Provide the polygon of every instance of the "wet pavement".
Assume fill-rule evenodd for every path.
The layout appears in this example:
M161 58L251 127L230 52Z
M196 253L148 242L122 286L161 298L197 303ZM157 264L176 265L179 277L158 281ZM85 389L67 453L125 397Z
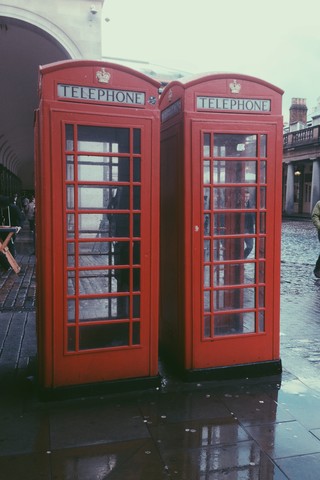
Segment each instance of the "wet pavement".
M23 269L19 275L0 273L0 480L150 480L175 479L198 480L303 480L320 478L320 331L320 281L313 277L312 270L319 251L319 244L313 227L309 221L284 220L283 227L281 279L281 357L283 365L283 375L248 379L186 383L162 370L162 383L160 387L147 390L47 402L41 401L37 394L34 378L36 361L34 257L27 241L17 258Z

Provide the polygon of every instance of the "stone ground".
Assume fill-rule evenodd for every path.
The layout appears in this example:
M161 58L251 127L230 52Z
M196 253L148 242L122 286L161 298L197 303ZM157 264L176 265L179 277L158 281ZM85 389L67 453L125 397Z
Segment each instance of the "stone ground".
M160 387L146 390L45 402L38 397L34 382L36 351L35 302L36 296L35 262L29 236L22 237L17 259L22 268L20 275L0 273L0 480L169 480L317 480L320 476L320 346L320 306L319 301L320 281L313 278L312 269L319 251L319 245L313 228L308 221L284 221L283 225L281 284L281 355L284 370L281 375L248 379L186 383L165 373Z

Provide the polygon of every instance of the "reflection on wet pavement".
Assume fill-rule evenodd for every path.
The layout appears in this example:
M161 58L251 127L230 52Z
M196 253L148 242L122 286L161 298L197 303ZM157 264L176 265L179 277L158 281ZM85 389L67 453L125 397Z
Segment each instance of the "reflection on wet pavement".
M307 384L320 391L320 352L319 341L320 315L320 281L313 276L313 269L320 251L320 247L315 228L309 220L299 221L285 220L282 225L281 306L281 316L280 325L281 335L280 339L281 345L281 357L283 366L296 375Z
M313 277L312 269L320 248L312 225L307 221L283 221L281 284L281 357L283 365L283 375L257 378L196 383L185 383L179 378L170 375L160 366L163 377L161 387L140 391L81 398L52 402L40 402L33 385L25 379L7 382L6 370L9 359L0 356L0 477L6 480L151 480L317 480L320 476L320 348L319 344L320 310L319 296L320 282ZM3 311L0 315L0 332L4 331L6 323Z

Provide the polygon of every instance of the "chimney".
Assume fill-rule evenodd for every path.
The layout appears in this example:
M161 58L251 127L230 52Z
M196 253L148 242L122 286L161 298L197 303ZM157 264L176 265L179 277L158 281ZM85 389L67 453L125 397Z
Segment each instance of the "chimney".
M308 109L306 105L306 99L304 98L292 98L292 102L289 110L290 112L290 117L289 124L291 125L300 122L306 125L307 121L307 113Z

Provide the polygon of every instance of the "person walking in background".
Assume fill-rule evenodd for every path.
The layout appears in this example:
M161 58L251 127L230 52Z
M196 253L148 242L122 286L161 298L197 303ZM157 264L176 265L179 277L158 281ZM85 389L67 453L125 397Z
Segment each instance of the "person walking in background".
M11 198L3 196L0 196L1 222L4 226L13 226L22 227L23 221L20 208L16 205L14 197ZM16 250L15 245L16 233L11 238L8 244L8 247L11 254L14 258L16 255ZM10 265L5 255L1 252L0 259L0 265L6 270L10 270ZM3 241L6 238L7 234L0 233L0 236Z
M245 214L245 233L248 234L254 234L255 216L253 212L248 212L246 213ZM247 258L253 249L254 241L253 237L246 237L245 240L244 258ZM249 208L248 209L252 208L250 197L250 193L247 189L245 192L245 208Z
M35 198L36 197L32 196L30 201L25 205L25 211L26 217L29 223L30 230L33 234L34 233L35 227Z
M320 199L315 205L312 211L311 216L312 221L317 230L319 242L320 240ZM320 253L317 259L313 273L318 278L320 278Z

